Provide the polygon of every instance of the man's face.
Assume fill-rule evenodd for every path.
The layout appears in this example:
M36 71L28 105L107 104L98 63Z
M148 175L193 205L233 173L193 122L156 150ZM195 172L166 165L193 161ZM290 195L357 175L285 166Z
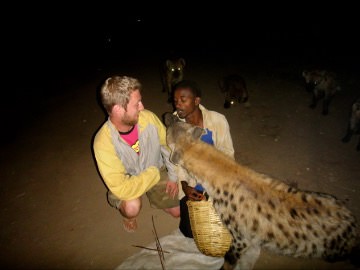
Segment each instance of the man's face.
M174 103L177 113L180 118L186 118L193 113L198 106L200 101L200 97L195 97L191 91L187 88L181 88L176 90L174 93Z
M144 110L144 106L142 102L142 98L140 92L137 90L131 93L129 102L125 111L122 118L122 122L127 125L132 126L138 123L139 115L140 111Z

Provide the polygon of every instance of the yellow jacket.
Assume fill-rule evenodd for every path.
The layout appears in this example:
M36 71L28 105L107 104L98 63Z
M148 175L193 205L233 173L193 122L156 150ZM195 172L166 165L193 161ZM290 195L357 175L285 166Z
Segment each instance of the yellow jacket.
M138 124L140 153L139 155L119 136L118 132L109 119L104 123L95 136L93 146L94 154L100 174L105 184L113 194L117 196L120 200L129 200L137 198L141 196L155 185L160 179L160 173L159 169L166 167L168 172L169 180L176 182L177 180L175 166L169 161L170 151L166 143L166 128L158 117L152 111L144 110L140 112Z

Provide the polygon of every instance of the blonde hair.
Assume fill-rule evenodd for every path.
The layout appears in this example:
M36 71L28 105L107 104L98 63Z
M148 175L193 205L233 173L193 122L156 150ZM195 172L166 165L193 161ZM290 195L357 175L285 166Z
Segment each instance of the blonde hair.
M101 101L105 109L109 113L111 113L113 106L118 104L119 105L126 109L128 103L130 98L131 93L137 90L141 91L142 86L138 79L126 76L114 76L107 78L101 88L100 95Z

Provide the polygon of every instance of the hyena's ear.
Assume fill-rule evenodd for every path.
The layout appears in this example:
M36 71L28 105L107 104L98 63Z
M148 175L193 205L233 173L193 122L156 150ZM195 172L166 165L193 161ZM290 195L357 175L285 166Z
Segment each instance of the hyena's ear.
M166 66L168 69L172 69L171 68L173 64L172 61L168 59L167 61L166 59Z
M169 112L165 112L163 115L163 121L166 127L168 127L174 123L178 121L178 117L174 115L172 114L174 113Z
M179 60L182 66L185 67L186 63L184 58L180 58Z
M175 147L171 153L169 158L170 162L171 162L176 165L179 165L181 160L182 152L180 149L178 149Z
M193 139L196 140L200 139L201 136L207 132L202 128L196 126L194 127L190 130L190 134Z

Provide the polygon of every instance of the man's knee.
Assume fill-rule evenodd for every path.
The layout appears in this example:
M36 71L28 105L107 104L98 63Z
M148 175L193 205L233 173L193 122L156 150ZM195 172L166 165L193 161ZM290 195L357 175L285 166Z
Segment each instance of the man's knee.
M164 211L171 215L172 216L176 218L180 217L180 206L176 206L176 207L164 209Z
M141 201L139 198L137 199L126 201L121 201L120 207L119 209L123 216L130 218L132 218L138 216L140 212L142 205Z

